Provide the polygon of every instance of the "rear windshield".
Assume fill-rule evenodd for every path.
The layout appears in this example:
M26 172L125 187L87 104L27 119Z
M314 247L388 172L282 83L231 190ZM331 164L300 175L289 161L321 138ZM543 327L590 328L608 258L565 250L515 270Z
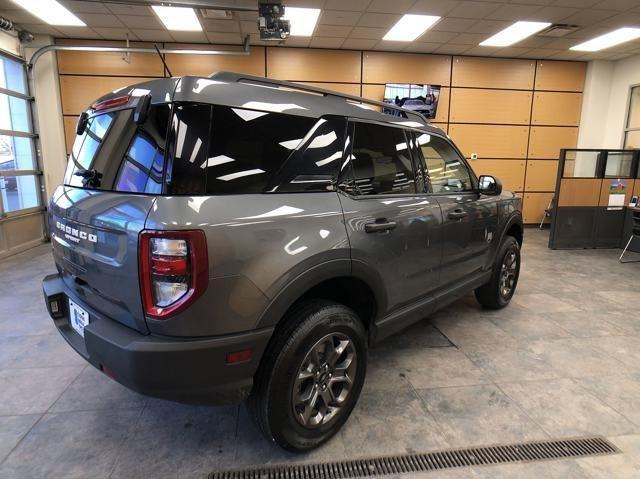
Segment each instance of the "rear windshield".
M138 125L133 121L133 109L127 109L100 114L90 118L83 134L76 137L69 159L64 181L66 185L103 190L138 193L160 193L162 189L168 124L170 119L170 106L166 104L152 106L144 124ZM98 175L92 179L87 172L94 172Z
M205 104L174 104L173 114L169 105L153 105L145 124L137 125L133 122L131 109L102 114L91 118L84 133L76 138L65 177L65 184L87 188L134 193L184 195L211 195L331 190L342 163L346 122L343 118L329 117L318 119L285 114ZM100 174L99 179L91 174L92 170Z

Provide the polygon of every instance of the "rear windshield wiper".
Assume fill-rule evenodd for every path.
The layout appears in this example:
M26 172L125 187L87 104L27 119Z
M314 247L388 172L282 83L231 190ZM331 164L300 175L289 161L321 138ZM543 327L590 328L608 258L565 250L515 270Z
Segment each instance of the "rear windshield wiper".
M99 172L95 169L87 169L85 170L81 170L74 173L75 176L79 176L83 178L82 182L84 187L91 187L96 188L100 186L101 181L103 174Z

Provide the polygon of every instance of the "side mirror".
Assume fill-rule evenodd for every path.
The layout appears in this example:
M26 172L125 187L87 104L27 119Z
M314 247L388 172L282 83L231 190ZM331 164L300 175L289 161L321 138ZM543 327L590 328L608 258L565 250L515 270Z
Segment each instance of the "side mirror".
M502 183L496 178L490 175L483 175L479 177L479 193L490 196L499 196L502 192Z

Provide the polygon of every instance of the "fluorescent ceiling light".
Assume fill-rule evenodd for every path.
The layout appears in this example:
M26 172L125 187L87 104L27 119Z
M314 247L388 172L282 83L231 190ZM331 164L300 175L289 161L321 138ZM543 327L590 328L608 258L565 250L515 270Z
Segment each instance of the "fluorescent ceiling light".
M203 31L194 10L192 8L180 7L156 6L155 5L151 7L168 30L181 31Z
M479 44L482 46L505 47L514 44L550 26L552 23L544 22L518 21Z
M87 26L84 22L55 0L14 0L15 3L43 21L51 25L64 26Z
M423 34L438 21L442 18L438 16L405 14L387 33L383 38L383 40L394 41L412 41L419 37Z
M624 27L597 37L590 40L574 46L569 49L571 50L592 52L608 48L616 45L640 38L640 28L636 28Z
M290 21L290 36L303 36L307 37L312 36L314 30L320 13L320 9L291 7L285 6L285 13L283 18Z

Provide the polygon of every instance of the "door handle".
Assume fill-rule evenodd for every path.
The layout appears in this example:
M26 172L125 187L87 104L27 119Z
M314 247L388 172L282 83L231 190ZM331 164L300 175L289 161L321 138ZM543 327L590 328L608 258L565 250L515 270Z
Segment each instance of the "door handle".
M465 217L468 216L468 212L460 208L458 208L448 213L447 217L450 219L460 219Z
M397 226L396 222L374 222L365 224L365 233L372 233L384 231L388 231L393 230Z

